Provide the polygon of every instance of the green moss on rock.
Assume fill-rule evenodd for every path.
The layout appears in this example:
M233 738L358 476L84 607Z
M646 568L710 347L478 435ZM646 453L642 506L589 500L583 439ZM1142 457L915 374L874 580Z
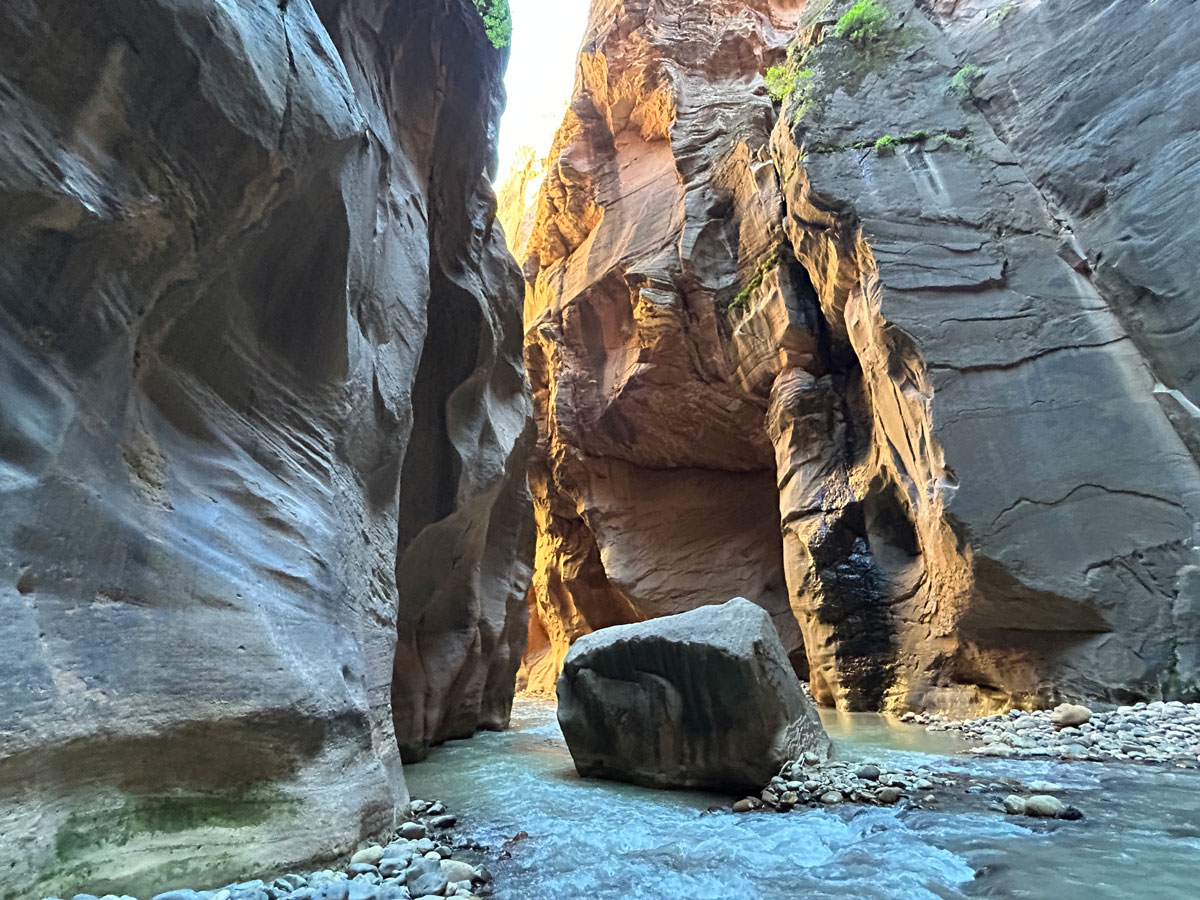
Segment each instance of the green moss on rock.
M737 294L733 300L726 307L726 311L743 310L748 308L751 299L756 291L761 287L767 273L778 267L780 260L777 250L759 265L754 275L743 290Z
M877 0L858 0L838 21L834 28L835 35L853 44L862 47L880 40L885 34L890 15L886 7Z

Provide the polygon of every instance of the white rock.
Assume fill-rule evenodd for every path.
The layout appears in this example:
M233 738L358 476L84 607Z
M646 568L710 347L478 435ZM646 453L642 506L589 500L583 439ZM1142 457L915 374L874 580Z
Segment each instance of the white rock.
M384 848L378 845L372 845L358 851L352 856L350 861L351 865L362 863L373 865L377 865L383 858L384 854Z
M1057 727L1062 728L1081 725L1089 721L1092 716L1091 710L1084 706L1064 703L1057 707L1051 715L1051 722Z
M1064 803L1056 797L1042 794L1029 797L1025 802L1025 814L1032 817L1055 818L1065 807Z
M1010 815L1024 815L1026 811L1026 803L1025 799L1017 795L1008 795L1003 801L1006 813Z

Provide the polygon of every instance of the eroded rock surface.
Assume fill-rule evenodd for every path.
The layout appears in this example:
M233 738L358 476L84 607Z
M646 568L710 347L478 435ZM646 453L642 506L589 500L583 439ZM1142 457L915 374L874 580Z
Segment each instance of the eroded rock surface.
M714 292L734 283L738 252L769 255L780 220L775 208L758 209L755 173L769 174L769 161L725 157L734 135L764 146L775 118L769 99L747 92L758 73L781 54L797 19L795 3L707 3L703 16L685 2L597 3L584 43L575 97L555 143L527 253L526 363L533 385L543 453L531 476L539 533L524 682L543 691L552 687L571 641L596 628L666 615L740 594L769 611L796 666L805 666L800 634L789 608L778 534L777 495L771 444L765 428L770 378L747 390L738 381Z
M0 7L0 600L5 624L0 667L0 894L23 897L114 889L149 896L170 880L202 884L334 857L392 824L397 803L407 800L396 739L418 754L429 742L505 721L523 635L529 528L524 474L528 407L520 365L520 277L504 250L487 185L503 58L490 50L471 2L102 2L82 4L8 3Z
M654 787L681 787L735 791L762 786L787 762L807 754L825 760L831 748L817 714L795 674L768 613L742 597L720 604L646 622L613 627L579 638L568 655L558 685L558 718L577 769L582 776L611 778Z
M531 474L539 531L525 676L534 687L551 679L570 642L595 627L663 614L666 587L693 576L737 590L769 609L819 701L850 709L925 708L961 713L1068 699L1185 696L1200 692L1199 470L1192 344L1200 303L1183 246L1200 226L1181 211L1200 202L1200 145L1186 136L1195 116L1200 54L1176 7L1147 14L1072 0L889 1L882 33L854 44L834 31L849 2L714 1L701 19L682 1L596 3L574 101L554 146L527 259L526 349L542 449ZM758 77L793 41L794 90L780 109ZM1145 90L1106 55L1155 59ZM784 538L748 537L768 504L777 509ZM662 511L666 497L700 497L676 515ZM711 602L704 590L684 593L684 603ZM1152 131L1154 153L1137 153Z
M863 556L889 602L874 625L887 643L875 660L883 704L948 708L1046 702L1057 696L1107 698L1196 692L1200 670L1186 643L1197 627L1195 572L1200 470L1157 399L1159 357L1142 353L1102 290L1071 250L1075 237L1019 151L1004 142L971 100L973 77L938 26L910 4L895 2L880 39L858 47L830 33L841 4L811 17L800 44L811 47L801 64L813 74L792 96L771 144L784 189L790 250L809 274L833 342L844 349L858 379L859 439L850 472L851 502L867 512ZM837 625L827 629L803 592L792 594L810 643L815 691L842 704L854 691L851 668L860 658ZM1041 136L1069 158L1077 136L1065 118ZM818 517L794 531L810 548L827 526ZM1097 98L1109 90L1100 73L1078 76ZM1200 182L1183 180L1177 189L1200 195ZM1165 117L1185 115L1185 106L1164 105ZM1040 41L1057 41L1057 32L1039 27ZM1103 155L1113 148L1097 138L1091 152ZM1074 4L1081 20L1098 13Z

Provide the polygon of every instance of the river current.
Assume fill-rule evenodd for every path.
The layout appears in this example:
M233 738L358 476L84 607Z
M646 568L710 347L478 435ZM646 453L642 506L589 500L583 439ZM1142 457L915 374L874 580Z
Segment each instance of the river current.
M462 832L496 849L522 831L529 835L511 845L511 858L492 865L498 900L780 900L835 898L859 900L949 900L953 898L1032 898L1042 900L1200 900L1200 773L1187 769L1129 765L976 759L962 754L959 739L872 715L823 715L840 757L901 767L966 772L983 784L997 779L1048 780L1069 789L1060 796L1086 813L1084 822L1016 819L992 810L996 795L962 794L937 811L852 806L792 812L736 815L728 812L730 798L689 792L656 791L577 777L550 702L517 699L510 730L450 743L405 770L413 796L442 798L459 817Z

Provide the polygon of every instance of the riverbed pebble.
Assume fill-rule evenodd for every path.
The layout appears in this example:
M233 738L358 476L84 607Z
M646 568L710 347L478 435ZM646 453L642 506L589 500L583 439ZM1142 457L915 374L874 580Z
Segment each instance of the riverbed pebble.
M1062 786L1046 781L1035 781L1027 786L1013 780L978 780L963 772L937 772L924 768L908 770L871 761L818 760L810 757L787 763L757 797L747 797L733 804L734 813L765 811L786 813L796 809L833 808L847 804L893 806L903 801L906 808L945 808L945 803L962 802L962 798L972 798L968 804L977 808L982 802L988 808L1010 814L1042 818L1077 819L1084 817L1081 812L1051 794L1066 790Z
M463 837L455 841L450 831L456 821L441 802L416 800L409 806L409 813L422 820L404 823L386 842L371 842L357 849L349 858L341 870L320 870L307 874L288 873L270 881L256 880L236 882L214 890L173 889L153 896L153 900L408 900L425 896L439 900L452 897L470 900L477 898L474 888L479 885L482 893L490 892L491 874L455 857L451 844L460 849L486 850L483 846ZM437 843L426 835L429 828L439 828ZM97 900L93 895L78 894L72 900ZM137 900L132 897L109 896L99 900Z
M978 756L1012 758L1049 758L1097 761L1119 760L1146 763L1170 763L1194 766L1200 762L1200 703L1154 701L1099 711L1066 703L1055 709L1029 712L1017 710L976 719L956 720L937 714L906 713L901 720L923 725L930 731L954 732L979 743L969 751Z
M924 803L929 791L952 784L952 780L923 769L911 771L885 767L874 761L856 761L823 760L811 753L800 759L786 764L779 775L773 778L758 797L748 797L733 804L734 812L748 812L765 809L783 812L802 807L835 806L845 803L891 806L907 798Z
M1056 797L1049 795L1035 795L1025 799L1024 814L1028 816L1042 818L1054 818L1065 808L1065 804Z

